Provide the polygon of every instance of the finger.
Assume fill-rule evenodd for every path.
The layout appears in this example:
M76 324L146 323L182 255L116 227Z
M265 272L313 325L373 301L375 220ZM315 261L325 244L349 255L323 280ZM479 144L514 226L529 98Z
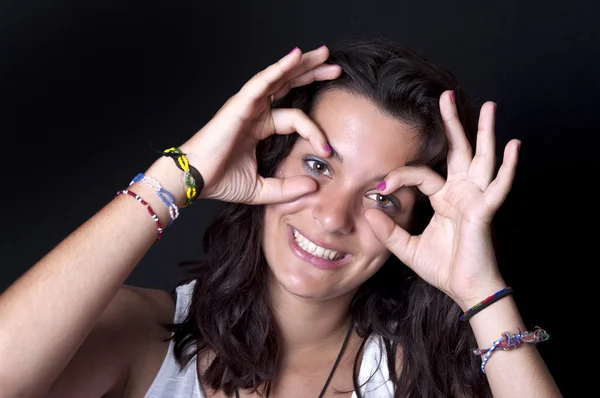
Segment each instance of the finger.
M417 238L412 236L405 230L396 224L393 220L380 210L376 209L369 209L364 212L364 216L377 239L383 243L386 247L389 250L405 264L408 265L412 263L411 259L414 257L414 243Z
M494 177L495 161L495 119L496 103L489 101L484 104L481 109L478 127L476 146L476 151L469 170L469 180L476 184L484 192Z
M282 78L300 62L302 58L302 52L297 47L288 54L275 63L258 73L245 84L242 87L240 91L244 94L242 97L246 98L247 101L252 102L261 99L267 98L271 93L275 91L274 86L278 84Z
M301 196L314 191L317 189L317 184L315 180L307 176L295 176L283 179L259 177L259 187L256 195L253 201L254 204L265 204L286 202L294 200Z
M385 194L392 193L404 186L412 186L416 187L423 193L428 196L432 196L441 190L445 183L445 179L431 168L424 166L404 166L393 170L388 174L378 188L385 185L385 188L379 190L381 194Z
M489 185L487 189L484 193L484 200L493 211L496 211L502 204L510 192L516 171L518 160L518 155L520 148L521 142L515 139L510 141L506 146L504 152L503 162L496 177Z
M440 98L440 110L449 144L448 163L448 174L464 174L466 177L472 158L472 149L468 141L457 113L455 101L453 98L454 94L453 91L445 91Z
M329 50L327 46L323 45L323 46L308 52L302 54L301 60L286 74L286 80L291 80L312 70L321 65L328 59L330 54Z
M309 84L315 81L333 80L340 76L342 72L341 66L333 64L323 64L299 76L284 83L280 89L274 94L274 98L278 99L284 96L293 88Z
M322 156L328 157L331 153L327 143L327 139L325 135L313 120L308 117L302 110L295 108L278 108L271 111L275 132L278 134L288 134L296 132L303 138L309 141L316 152Z

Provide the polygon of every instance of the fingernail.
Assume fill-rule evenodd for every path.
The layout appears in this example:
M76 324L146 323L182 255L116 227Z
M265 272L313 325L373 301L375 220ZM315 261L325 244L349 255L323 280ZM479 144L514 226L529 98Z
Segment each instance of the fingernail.
M288 55L294 52L294 51L298 49L298 47L294 47L290 52Z
M453 103L457 102L455 100L455 92L452 90L450 93L450 97Z
M384 191L386 187L386 183L385 180L382 180L377 186L377 190L382 191Z
M326 143L324 149L325 147L325 149L328 153L332 153L331 148L329 145L329 144Z

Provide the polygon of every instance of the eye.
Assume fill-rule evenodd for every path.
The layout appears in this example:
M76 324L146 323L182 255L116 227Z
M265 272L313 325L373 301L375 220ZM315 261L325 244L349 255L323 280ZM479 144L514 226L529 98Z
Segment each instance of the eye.
M306 170L311 174L315 176L325 175L331 177L331 172L330 174L329 166L323 161L319 159L313 158L304 159Z
M379 204L385 206L392 202L391 201L387 196L380 194L376 194L376 200Z
M376 204L377 208L387 211L395 211L399 210L400 206L397 199L390 195L383 195L379 192L375 192L367 195L367 197L373 201Z

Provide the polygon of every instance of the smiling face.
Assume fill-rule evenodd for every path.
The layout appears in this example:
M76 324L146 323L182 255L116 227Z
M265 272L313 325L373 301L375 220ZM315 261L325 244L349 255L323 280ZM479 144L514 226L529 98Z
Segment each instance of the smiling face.
M334 154L327 158L317 157L308 141L299 138L288 157L279 165L275 176L282 178L299 175L311 176L318 184L317 190L294 201L266 206L262 243L265 256L275 281L288 292L297 296L314 299L334 298L352 292L379 269L391 254L375 236L363 215L365 209L380 208L401 226L407 227L410 222L416 194L409 188L403 188L388 196L378 194L377 185L390 171L416 158L418 143L416 131L405 123L382 112L370 100L339 90L331 90L322 95L311 117L325 134Z

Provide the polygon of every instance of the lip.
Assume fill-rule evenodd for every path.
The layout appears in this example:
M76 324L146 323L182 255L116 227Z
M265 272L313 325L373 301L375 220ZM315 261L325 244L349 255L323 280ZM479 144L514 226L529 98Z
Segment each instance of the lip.
M288 239L291 250L295 255L304 261L320 269L326 270L337 269L345 265L351 261L353 256L348 253L341 259L334 261L315 256L303 250L297 243L293 235L294 228L288 225ZM344 251L331 248L321 242L313 240L307 237L311 241L319 246L328 248L342 252ZM300 234L305 235L298 231Z

